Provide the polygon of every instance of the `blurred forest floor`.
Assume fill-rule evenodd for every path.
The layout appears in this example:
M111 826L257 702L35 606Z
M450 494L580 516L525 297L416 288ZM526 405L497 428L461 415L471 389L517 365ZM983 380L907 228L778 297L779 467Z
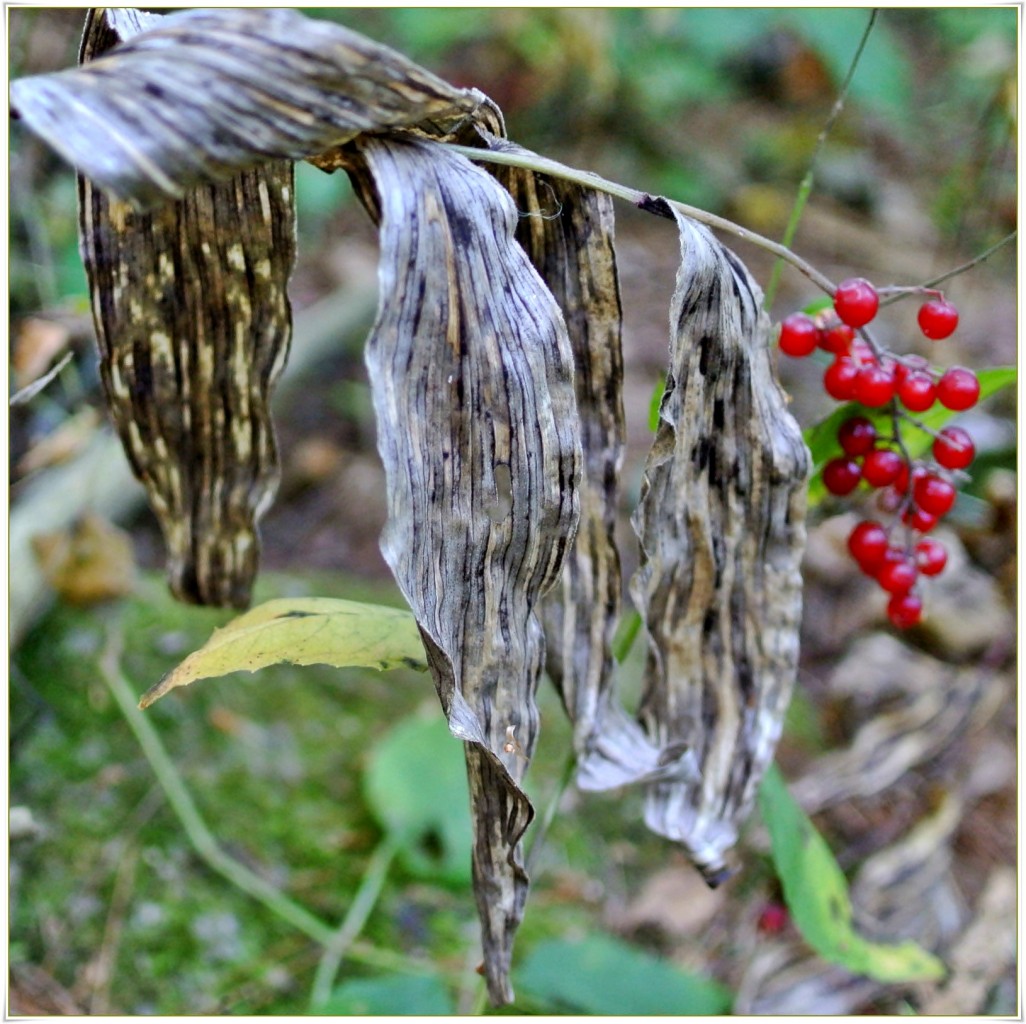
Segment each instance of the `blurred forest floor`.
M567 791L539 855L517 956L527 958L545 942L603 932L730 989L735 1013L1013 1013L1018 1003L1015 934L1017 830L1017 409L1011 388L962 418L980 451L972 480L943 533L952 561L927 594L928 620L900 637L887 627L881 598L843 553L853 513L824 502L810 520L801 678L777 761L851 880L858 924L872 939L920 941L953 967L943 986L886 986L818 961L784 917L759 821L744 834L739 877L712 893L674 847L644 832L634 793L603 798ZM127 594L94 608L58 600L12 651L10 732L12 1013L302 1013L317 955L307 939L204 868L181 832L114 700L102 659L112 633L124 638L123 671L140 693L225 621L224 614L172 607L159 581L163 547L150 514L139 510L120 523L130 541L118 559L118 528L102 523L99 563ZM513 140L577 167L716 211L773 238L782 234L796 191L869 13L861 10L557 9L316 11L400 49L456 84L478 86L501 104ZM1016 228L1016 26L1014 9L884 11L817 168L817 186L792 247L834 280L862 275L880 284L921 282L972 258ZM393 725L433 707L430 682L414 675L278 669L258 676L208 682L149 711L207 819L231 853L329 920L346 912L383 827L361 781ZM278 500L264 521L263 594L324 594L399 602L377 546L386 502L357 324L281 394L276 413L285 472ZM75 229L74 175L17 126L12 128L10 268L12 391L70 351L74 357L53 386L11 414L12 504L105 429ZM466 1013L476 1005L473 899L466 883L403 862L393 869L341 977L436 973L443 1007ZM667 223L618 205L617 239L624 310L629 450L623 477L625 574L636 559L627 520L638 494L652 390L665 368L668 304L678 263L677 241ZM340 292L372 311L377 253L374 233L343 179L298 167L300 258L291 289L297 312ZM939 362L979 368L1017 363L1017 275L1014 244L945 287L962 314L958 333L929 353ZM11 76L58 69L73 61L83 12L11 9ZM531 773L539 807L555 793L569 733L553 695L544 694L542 743ZM782 360L780 370L803 427L831 411L816 368ZM899 351L918 350L912 302L881 316L880 340ZM773 309L776 320L818 296L805 278L786 270ZM766 253L726 238L765 287L773 265ZM636 699L640 665L626 664L623 692ZM539 995L519 1012L553 1009Z

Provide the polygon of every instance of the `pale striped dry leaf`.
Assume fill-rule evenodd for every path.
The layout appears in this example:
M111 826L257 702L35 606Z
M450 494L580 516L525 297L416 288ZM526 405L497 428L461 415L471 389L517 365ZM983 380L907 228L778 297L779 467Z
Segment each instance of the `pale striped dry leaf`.
M768 318L761 308L763 296L741 263L705 229L656 200L653 211L671 215L679 229L682 260L671 308L671 356L656 438L646 464L641 498L633 520L642 547L642 561L630 587L647 629L649 652L640 718L657 746L685 743L699 760L701 783L657 782L648 785L645 822L655 831L681 843L712 885L728 874L726 856L751 808L759 781L772 758L796 674L801 606L800 561L805 541L804 518L809 456L770 363Z
M84 176L79 176L80 235L101 358L100 371L109 410L136 475L143 482L167 543L169 583L178 598L203 604L247 606L259 563L258 519L271 502L279 477L278 457L269 407L270 393L285 363L291 331L291 311L286 291L296 252L292 163L277 161L243 172L225 183L203 185L147 214L111 198ZM103 13L90 14L80 55L86 64L115 44L118 37Z
M455 88L390 49L333 23L306 18L296 10L278 8L188 9L154 21L136 12L119 15L118 31L129 37L112 51L76 69L21 79L10 84L11 107L23 121L99 187L141 208L182 197L191 186L225 179L274 159L305 159L366 132L436 122L455 122L473 113L485 98L478 91Z
M520 785L539 730L535 693L543 662L543 634L536 608L540 596L558 577L577 522L581 455L573 386L573 357L559 308L513 237L517 214L509 195L486 173L459 156L424 141L367 137L357 143L377 196L381 243L379 314L365 350L378 420L378 444L387 474L389 516L381 547L421 628L439 695L453 734L465 741L474 823L473 875L483 935L485 973L491 998L498 1003L512 999L508 976L513 937L522 915L528 887L520 840L534 813Z
M547 670L574 725L577 785L585 790L604 790L655 778L696 779L694 758L678 749L659 750L626 713L618 699L612 641L622 607L622 577L615 533L624 445L622 315L614 243L614 212L611 197L553 177L513 167L497 167L493 173L513 195L520 215L516 236L563 311L575 360L575 383L584 461L580 493L580 524L560 582L543 601ZM517 145L480 132L489 148L529 155Z

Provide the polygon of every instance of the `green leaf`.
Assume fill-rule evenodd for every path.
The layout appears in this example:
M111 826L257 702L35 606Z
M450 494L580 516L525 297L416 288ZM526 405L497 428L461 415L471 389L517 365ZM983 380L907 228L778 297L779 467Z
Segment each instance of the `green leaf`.
M809 486L808 506L813 507L826 498L828 493L822 481L822 469L827 461L840 453L837 437L838 427L852 415L861 415L871 420L880 432L891 434L891 418L889 412L869 409L857 403L851 402L838 407L825 418L805 430L804 437L812 455L814 469ZM980 384L980 402L1015 382L1017 375L1016 367L998 367L981 370L977 374ZM932 445L933 438L927 433L910 425L903 432L906 448L912 458L923 455ZM933 408L922 414L915 414L916 420L937 432L959 414L936 404Z
M267 601L215 631L206 644L166 675L144 695L139 705L144 709L171 690L199 679L221 676L238 671L254 672L270 665L285 663L299 665L323 664L341 668L358 667L386 670L401 667L426 669L424 648L412 614L407 610L330 598L288 598Z
M471 876L469 851L472 845L472 837L465 767L461 744L452 737L440 710L429 717L413 716L402 721L373 749L363 779L364 799L381 826L401 842L399 856L405 868L417 877L439 879L454 885L469 884Z
M441 980L433 976L396 976L371 979L355 979L344 983L336 988L327 1003L317 1009L318 1015L375 1016L402 1015L450 1015L453 1011L452 1000Z
M533 950L516 976L518 986L531 996L568 1012L600 1015L716 1015L730 1012L731 993L714 981L682 971L634 947L607 936L595 935L580 942L553 940L542 943Z
M935 980L944 976L945 968L940 960L911 941L891 945L870 942L855 932L852 923L852 910L846 879L823 838L792 797L776 765L765 774L759 793L760 810L770 834L773 859L793 921L805 939L818 955L853 972L887 983Z

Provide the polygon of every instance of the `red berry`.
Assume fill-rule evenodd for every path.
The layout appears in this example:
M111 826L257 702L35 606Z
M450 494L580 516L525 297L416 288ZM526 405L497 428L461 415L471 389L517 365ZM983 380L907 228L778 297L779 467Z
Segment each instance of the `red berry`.
M855 382L859 371L853 360L846 356L839 356L824 372L823 383L825 391L834 399L840 401L848 401L854 398L855 388Z
M901 506L905 496L903 490L899 490L896 484L881 491L877 498L877 506L881 511L889 514L897 511Z
M909 487L909 467L908 463L904 463L898 477L894 483L894 488L903 496L908 493ZM927 474L927 469L917 462L911 472L911 481L913 486L923 477Z
M853 341L850 348L850 354L859 365L877 363L877 359L876 354L867 341L860 337L856 337Z
M861 477L861 472L859 466L854 460L844 457L838 457L827 462L823 469L823 477L824 485L830 493L840 496L846 495L855 489Z
M914 585L918 576L918 572L915 562L900 549L889 548L885 555L883 561L876 574L876 578L881 588L893 594L900 594L907 593Z
M850 349L855 336L853 328L846 324L840 323L821 329L819 341L820 348L838 355L848 353Z
M922 601L916 594L906 593L893 595L887 604L887 615L892 624L899 629L907 629L919 623L922 617Z
M765 905L759 915L757 923L757 930L765 934L778 934L784 929L788 921L789 917L786 907L777 902L770 902Z
M865 417L855 416L844 421L838 431L838 440L842 448L848 455L855 456L863 455L873 450L876 438L876 430L872 422Z
M906 371L897 385L897 397L908 410L915 412L921 412L930 408L936 400L936 391L932 378L926 373L919 371Z
M875 317L879 304L879 297L874 287L864 278L853 278L842 282L836 290L833 302L835 310L842 321L854 328L862 327Z
M934 441L932 450L935 459L939 465L949 469L964 469L970 464L975 456L975 447L969 434L962 428L955 426L949 426L941 430L939 435Z
M917 371L924 372L928 372L930 367L929 361L924 357L917 354L902 356L901 360L895 362L894 370L896 383L900 385L902 381L909 373Z
M918 313L918 322L921 330L925 337L935 340L939 340L950 336L958 326L959 315L956 307L942 298L933 298L923 304Z
M937 398L945 408L955 411L962 411L976 404L980 391L979 381L974 373L967 368L955 366L949 369L942 375L936 386Z
M912 505L902 513L902 521L916 531L924 534L930 532L936 525L939 520L938 516Z
M862 466L862 476L872 487L877 488L888 486L897 480L905 463L903 457L897 452L890 449L883 448L874 450L865 456Z
M924 538L916 544L915 551L916 561L920 571L923 575L930 576L938 575L945 567L947 560L947 552L942 543L933 538Z
M808 315L799 312L792 314L785 318L781 325L779 344L780 350L791 357L803 357L809 355L817 346L819 338L819 331L812 319Z
M855 380L854 391L855 400L868 407L875 408L885 405L893 398L895 389L893 372L881 366L874 364L864 365L859 371Z
M933 475L926 475L915 482L913 490L913 497L918 507L931 514L939 517L945 515L954 504L956 493L954 486L948 481Z
M875 521L868 520L857 523L848 538L848 548L853 557L864 571L871 575L875 575L875 571L882 563L889 546L888 536L882 525Z

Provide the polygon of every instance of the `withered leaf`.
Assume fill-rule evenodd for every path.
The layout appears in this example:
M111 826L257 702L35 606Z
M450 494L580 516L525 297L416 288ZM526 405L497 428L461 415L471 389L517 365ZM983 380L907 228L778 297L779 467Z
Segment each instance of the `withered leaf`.
M11 84L11 107L26 124L98 186L141 209L184 196L192 186L225 179L274 159L305 159L366 132L466 117L485 99L478 91L454 88L398 53L335 24L306 18L296 10L277 8L189 9L156 20L136 12L119 14L116 29L126 40L110 52L76 69L20 79Z
M284 365L291 332L291 311L286 291L296 252L292 163L276 161L242 173L221 185L205 184L147 214L111 198L86 177L79 175L80 236L101 359L100 371L108 407L134 471L144 485L167 542L169 585L183 600L216 605L247 606L258 565L257 521L272 499L280 472L269 406L270 393ZM87 62L116 43L118 36L102 14L92 13L87 21L81 56Z
M633 519L642 547L642 562L632 582L632 596L642 613L650 643L640 718L656 744L687 743L699 761L701 783L655 781L647 787L646 823L655 831L681 843L712 885L729 873L725 856L750 810L760 780L773 755L796 674L801 600L799 565L805 541L804 516L809 456L770 363L769 320L762 310L761 293L739 260L704 228L664 205L679 227L682 262L671 307L671 356L656 438L646 464L640 502Z
M622 315L614 245L614 215L611 197L551 176L513 167L497 167L493 172L511 193L519 211L517 237L564 313L575 362L575 384L584 462L580 491L580 523L559 584L546 597L542 606L546 637L546 668L574 725L577 785L586 790L603 790L655 777L696 778L695 762L687 751L662 753L623 710L617 696L611 644L621 609L622 576L615 532L624 441ZM491 149L529 154L514 144L479 132Z
M357 143L376 192L381 237L380 308L366 351L378 422L378 444L387 474L389 514L381 548L419 623L440 698L453 734L465 741L474 823L473 876L482 929L488 990L495 1003L512 999L508 976L513 936L521 918L528 887L520 840L534 812L519 783L534 749L538 726L535 692L543 660L543 635L537 612L538 597L557 579L577 521L580 454L573 380L573 358L559 309L513 236L518 217L510 197L489 175L459 156L424 141L368 137Z

